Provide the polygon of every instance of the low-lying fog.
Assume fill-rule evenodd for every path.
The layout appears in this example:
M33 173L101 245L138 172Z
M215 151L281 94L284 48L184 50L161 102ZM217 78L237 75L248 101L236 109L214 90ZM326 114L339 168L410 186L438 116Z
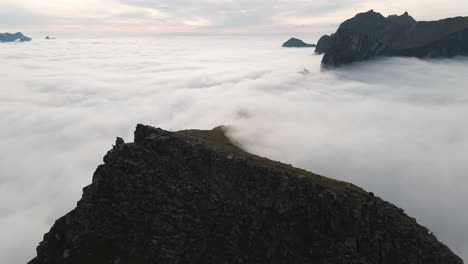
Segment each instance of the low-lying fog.
M383 59L342 68L335 71L320 71L320 56L315 56L312 49L282 49L280 44L288 38L253 38L175 37L162 39L92 40L39 40L28 43L0 44L0 194L0 263L18 264L26 262L35 255L35 247L57 218L74 208L81 195L82 188L90 183L93 172L118 135L132 142L134 127L138 122L173 130L192 128L208 129L220 125L232 125L237 129L231 134L251 152L288 163L331 177L357 184L396 204L432 231L462 257L468 258L468 58L457 58L453 60L422 61L415 59ZM310 74L299 73L307 68Z

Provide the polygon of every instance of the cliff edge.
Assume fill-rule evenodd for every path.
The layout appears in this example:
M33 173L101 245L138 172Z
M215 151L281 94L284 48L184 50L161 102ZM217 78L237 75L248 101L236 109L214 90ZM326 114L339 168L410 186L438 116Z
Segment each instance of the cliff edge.
M85 188L76 208L56 222L37 248L37 256L30 264L80 264L197 263L310 263L331 264L364 263L387 264L462 264L463 262L424 228L398 208L351 184L334 180L245 152L227 138L223 126L210 131L193 130L170 132L148 126L137 125L134 143L126 143L120 138L104 158L104 164L99 166L93 176L92 184Z
M400 16L394 15L386 17L372 10L368 12L358 14L353 18L342 23L335 34L330 39L325 48L321 49L326 51L321 64L327 66L338 66L355 62L367 60L374 57L383 56L395 56L425 58L450 58L459 55L468 56L468 17L461 17L449 18L437 21L417 21L406 12Z

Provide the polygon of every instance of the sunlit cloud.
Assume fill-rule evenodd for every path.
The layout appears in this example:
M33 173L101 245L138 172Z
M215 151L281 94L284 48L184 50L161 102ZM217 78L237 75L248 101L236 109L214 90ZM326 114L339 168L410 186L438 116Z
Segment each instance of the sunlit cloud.
M359 1L349 0L315 1L293 0L257 0L253 1L241 0L218 1L204 0L197 1L191 0L163 0L159 1L143 0L51 0L44 1L30 0L5 0L0 3L0 28L7 32L17 28L26 31L41 32L55 30L64 33L87 33L114 32L119 34L126 33L144 33L143 25L147 26L147 33L160 32L182 32L193 33L200 32L223 33L235 32L260 33L264 32L277 33L311 32L330 33L344 20L351 17L356 13L373 9L381 12L385 15L402 13L408 10L416 19L431 20L454 16L464 15L468 13L468 3L452 0L447 1L437 0L426 1L418 0L409 2L400 0L396 1L387 0L383 1L369 0Z
M186 25L196 27L204 27L208 26L213 25L212 21L211 21L208 19L200 17L196 17L194 18L189 20L185 20L184 23Z

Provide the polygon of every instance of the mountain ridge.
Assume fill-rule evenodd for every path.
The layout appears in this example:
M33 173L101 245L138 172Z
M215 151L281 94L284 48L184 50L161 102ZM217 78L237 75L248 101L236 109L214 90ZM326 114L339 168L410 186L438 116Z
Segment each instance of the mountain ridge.
M397 207L354 185L328 178L248 153L226 136L226 127L218 127L211 131L193 130L170 132L149 126L137 125L134 143L126 143L118 137L114 146L104 157L104 164L100 165L93 176L92 184L84 188L82 198L75 209L57 221L37 248L38 256L29 264L160 263L307 263L336 264L340 263L425 264L462 264L463 262L423 227Z
M442 19L437 21L417 21L406 12L400 16L393 15L385 18L382 14L370 10L370 11L358 14L354 17L343 22L331 39L322 60L322 64L328 66L338 66L354 62L367 60L374 57L383 56L397 56L427 58L438 58L453 57L457 55L468 55L468 35L466 31L468 28L468 17L458 17Z

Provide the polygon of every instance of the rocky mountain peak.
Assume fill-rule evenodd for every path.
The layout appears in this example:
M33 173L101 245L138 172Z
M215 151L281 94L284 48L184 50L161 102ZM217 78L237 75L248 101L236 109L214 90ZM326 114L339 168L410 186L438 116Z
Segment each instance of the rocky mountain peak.
M412 25L416 23L417 22L414 18L410 16L408 12L405 12L405 13L399 16L397 15L391 15L386 18L395 23L403 25Z
M425 228L417 224L416 220L407 216L402 210L351 184L331 179L245 152L226 135L226 127L219 127L212 130L189 130L171 132L145 125L137 125L134 143L126 143L119 137L94 174L92 184L84 188L82 198L75 209L57 221L37 248L37 256L29 264L94 264L205 263L209 264L230 263L311 263L334 264L338 263L413 264L462 264L463 262Z
M392 15L386 18L372 10L371 11L358 14L354 17L342 23L328 43L325 54L322 60L322 65L327 66L338 66L359 61L363 61L380 56L399 56L425 58L441 58L454 57L458 55L468 55L468 17L463 17L449 18L437 21L426 21L418 22L406 12L402 15Z

